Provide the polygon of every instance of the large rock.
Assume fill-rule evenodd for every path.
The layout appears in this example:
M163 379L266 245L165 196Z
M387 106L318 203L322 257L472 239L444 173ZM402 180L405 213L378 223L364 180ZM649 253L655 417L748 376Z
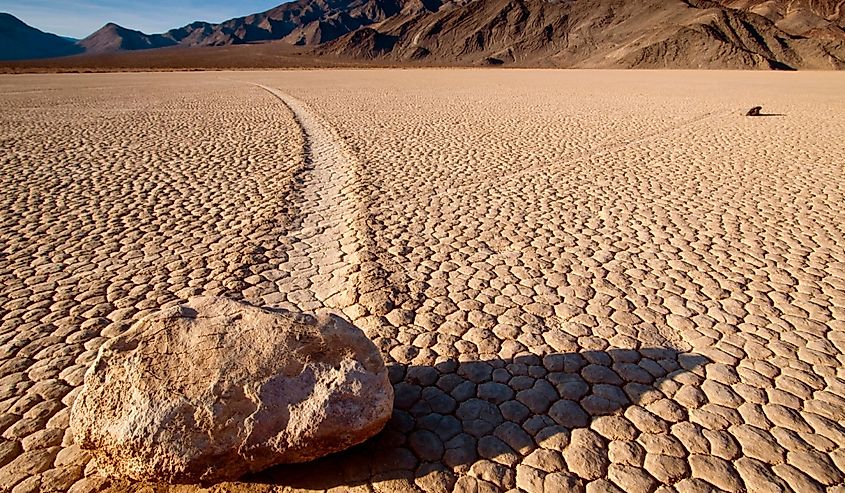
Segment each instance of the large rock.
M91 450L101 470L108 475L143 480L181 483L218 481L235 478L276 464L308 461L358 444L380 431L392 413L393 393L383 361L375 345L357 328L336 317L299 315L284 311L268 311L220 298L195 298L185 305L168 309L136 323L128 332L104 344L84 379L84 386L71 411L71 426L75 440L84 449Z

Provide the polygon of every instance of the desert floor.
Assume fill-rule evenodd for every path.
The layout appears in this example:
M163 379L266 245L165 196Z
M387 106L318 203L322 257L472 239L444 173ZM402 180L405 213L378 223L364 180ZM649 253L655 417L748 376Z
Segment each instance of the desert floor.
M692 492L845 491L845 97L845 73L547 71L543 70L383 70L0 76L0 491L196 491L202 488L130 484L104 479L66 432L70 407L97 348L147 313L200 294L219 294L267 306L342 313L366 332L383 352L396 391L395 414L385 431L361 446L311 464L280 467L210 491L487 491ZM743 113L756 104L774 116L747 118Z

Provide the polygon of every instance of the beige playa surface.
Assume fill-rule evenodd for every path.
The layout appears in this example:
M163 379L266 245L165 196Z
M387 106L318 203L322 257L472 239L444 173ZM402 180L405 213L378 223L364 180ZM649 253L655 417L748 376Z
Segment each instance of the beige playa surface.
M224 295L261 305L341 313L361 327L383 352L396 390L395 414L383 433L357 448L310 464L278 467L236 484L210 486L210 491L587 491L592 492L845 491L845 98L845 74L823 73L429 70L324 71L0 76L0 317L0 491L196 491L202 488L130 484L104 479L66 432L69 408L97 348L149 312L199 294ZM748 118L741 115L757 104L773 117Z

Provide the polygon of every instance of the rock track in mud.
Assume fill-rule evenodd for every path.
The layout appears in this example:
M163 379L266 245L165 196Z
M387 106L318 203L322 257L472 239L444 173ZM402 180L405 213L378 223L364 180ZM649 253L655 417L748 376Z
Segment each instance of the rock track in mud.
M198 291L241 298L256 304L338 310L361 326L386 355L397 396L394 416L384 433L366 444L317 463L277 468L225 488L234 490L503 491L842 491L845 406L845 310L842 150L845 127L838 74L751 74L743 73L376 70L227 74L223 83L217 74L189 74L0 78L2 97L11 109L0 118L3 176L2 333L0 337L0 482L28 492L38 484L87 491L107 488L83 453L63 439L67 412L85 367L101 342L144 313ZM755 103L787 116L748 120L740 114ZM265 91L230 79L261 84L277 92L284 105ZM144 485L120 484L118 490L140 490ZM19 92L22 81L39 91Z

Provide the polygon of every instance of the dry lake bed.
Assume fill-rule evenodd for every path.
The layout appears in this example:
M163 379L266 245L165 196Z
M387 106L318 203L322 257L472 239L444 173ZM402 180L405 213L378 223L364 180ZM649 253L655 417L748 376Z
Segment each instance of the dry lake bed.
M366 332L384 354L396 395L394 415L384 431L363 445L313 463L275 468L235 483L209 486L210 491L643 492L845 492L845 73L636 71L424 70L0 75L0 491L199 491L202 487L129 484L104 478L67 431L71 406L98 348L147 314L199 295L220 295L262 306L341 314ZM757 104L768 117L743 116Z

